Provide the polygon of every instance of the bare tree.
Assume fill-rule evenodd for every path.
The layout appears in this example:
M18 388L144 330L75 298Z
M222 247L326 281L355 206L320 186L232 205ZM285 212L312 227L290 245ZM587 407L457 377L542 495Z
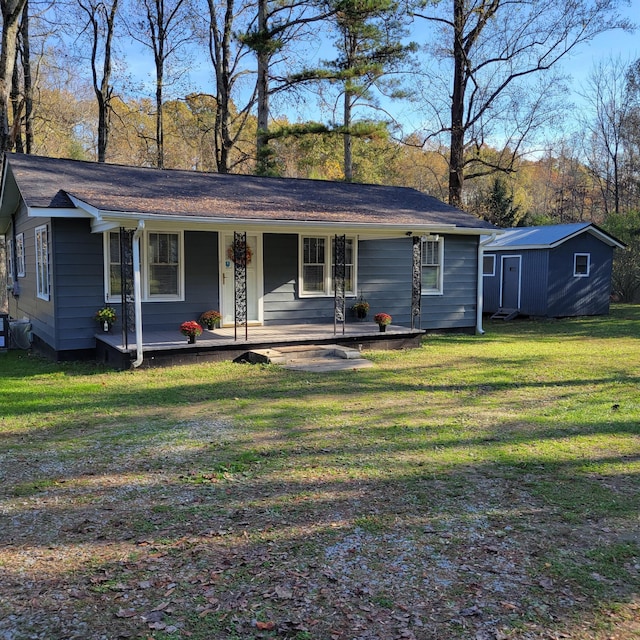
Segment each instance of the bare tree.
M185 14L186 6L185 0L143 0L138 4L133 0L130 4L131 10L138 13L131 16L130 31L132 37L152 51L155 68L156 141L156 166L161 169L164 165L163 122L163 112L164 90L166 82L167 63L191 37L191 31Z
M432 51L437 61L452 64L452 84L448 92L448 113L443 112L442 105L432 101L436 118L442 122L435 134L447 133L450 138L449 177L449 203L461 207L464 180L479 172L473 166L481 163L466 152L480 147L492 132L492 126L512 122L511 130L501 131L509 140L509 149L518 149L539 128L541 113L543 122L550 116L544 99L553 88L552 83L545 83L546 88L541 91L535 87L526 92L526 81L552 69L579 44L586 42L602 32L617 28L630 28L630 24L619 17L617 10L620 0L574 0L569 7L564 0L450 0L415 14L433 26L437 39ZM485 167L484 171L508 171L511 167L507 165ZM526 96L526 110L521 100Z
M109 138L109 125L112 108L113 88L111 83L112 65L112 51L119 0L77 0L78 5L85 17L86 21L83 31L87 36L90 46L90 58L92 83L98 107L98 141L97 150L98 162L105 162L107 153Z
M255 80L255 73L246 62L251 53L250 49L235 35L239 32L245 32L251 25L255 6L248 0L207 0L208 20L206 38L208 50L215 77L215 118L214 133L216 164L218 172L225 173L231 171L236 164L245 161L245 154L234 154L239 142L244 136L251 112L256 102L257 86ZM245 90L241 99L241 89Z
M20 17L24 8L26 0L0 0L0 9L2 13L2 30L0 46L0 153L10 150L14 144L9 128L10 97L15 61Z

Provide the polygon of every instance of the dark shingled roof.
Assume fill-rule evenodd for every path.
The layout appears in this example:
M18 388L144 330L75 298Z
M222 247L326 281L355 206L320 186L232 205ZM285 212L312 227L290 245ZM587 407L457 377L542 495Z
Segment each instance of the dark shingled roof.
M178 170L162 170L12 154L7 156L10 168L26 204L31 207L73 207L68 194L102 211L107 211L217 218L236 218L254 221L280 221L430 225L454 225L465 228L494 228L479 218L447 205L437 199L410 188L282 178L268 178L242 175L207 173Z

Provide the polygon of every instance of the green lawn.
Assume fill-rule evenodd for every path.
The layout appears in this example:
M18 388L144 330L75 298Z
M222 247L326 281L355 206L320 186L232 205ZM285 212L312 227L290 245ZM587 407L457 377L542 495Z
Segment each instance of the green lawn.
M275 367L214 363L163 369L113 372L83 364L55 365L18 351L0 355L0 638L135 638L221 640L240 638L345 639L628 639L640 636L640 306L616 306L609 317L487 324L485 336L427 336L419 350L369 353L375 368L323 374L292 372Z

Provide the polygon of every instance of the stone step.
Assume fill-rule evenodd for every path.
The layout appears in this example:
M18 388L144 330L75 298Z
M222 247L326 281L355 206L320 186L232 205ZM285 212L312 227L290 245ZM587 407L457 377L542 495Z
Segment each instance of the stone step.
M280 347L276 349L256 349L246 353L239 360L252 363L277 364L293 370L320 371L342 370L371 367L374 363L362 357L358 349L334 344L332 345L303 345L287 347Z

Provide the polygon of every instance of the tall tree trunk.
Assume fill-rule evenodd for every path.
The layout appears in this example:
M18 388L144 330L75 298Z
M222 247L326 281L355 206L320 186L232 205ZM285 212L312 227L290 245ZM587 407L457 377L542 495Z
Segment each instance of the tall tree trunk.
M267 17L267 0L258 0L258 30L261 40L257 50L257 82L258 92L256 149L257 163L256 174L261 175L270 175L272 167L268 133L269 119L269 81L268 77L269 71L270 54L268 50Z
M345 87L344 98L344 123L345 133L343 137L344 161L344 180L349 183L353 181L353 170L352 147L352 137L350 132L352 119L352 94L350 90Z
M16 152L20 153L24 152L22 133L21 118L23 103L21 93L19 67L17 58L19 57L19 49L17 46L16 51L16 59L12 76L12 84L10 98L12 113L12 126L11 137L14 143Z
M29 17L29 5L28 0L25 0L20 31L22 42L22 61L24 85L25 121L25 149L27 154L31 154L33 149L34 130L33 123L33 84L31 68L30 50Z
M454 0L454 72L451 107L450 157L449 164L449 204L456 207L460 207L462 203L462 192L464 180L464 139L465 133L463 120L464 116L464 102L466 79L466 58L463 41L464 17L464 0Z
M164 168L164 151L163 128L163 71L162 69L163 65L160 65L157 70L156 79L156 163L157 168L162 169Z
M9 129L9 119L10 97L16 53L18 29L20 16L25 4L26 0L0 0L0 9L2 13L2 32L0 46L0 152L5 152L11 150L13 143Z

